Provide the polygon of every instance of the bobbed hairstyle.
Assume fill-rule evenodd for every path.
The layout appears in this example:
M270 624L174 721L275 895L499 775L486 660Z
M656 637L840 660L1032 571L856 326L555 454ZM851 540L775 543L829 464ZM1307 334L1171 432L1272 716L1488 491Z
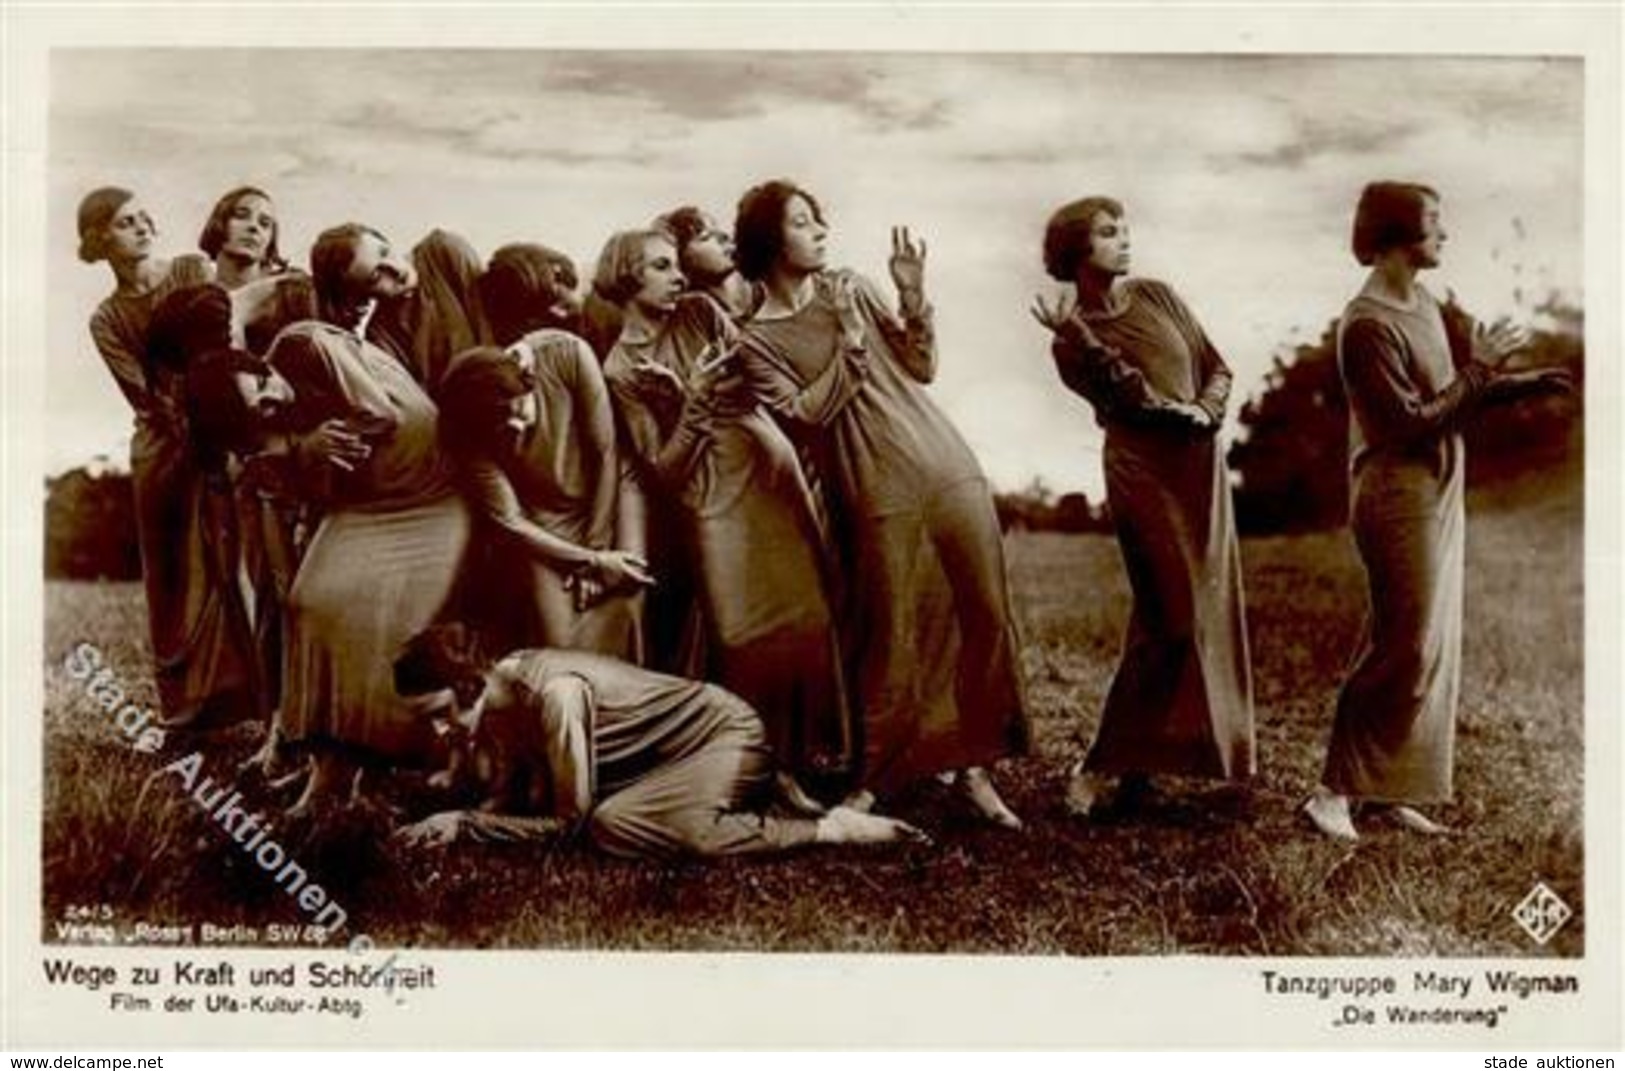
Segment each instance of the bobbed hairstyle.
M641 272L645 264L645 247L650 240L659 239L676 244L673 235L665 229L654 227L617 232L608 239L598 259L594 274L593 289L602 299L622 308L642 287Z
M1423 238L1422 220L1426 202L1440 200L1437 191L1427 185L1407 182L1379 181L1370 183L1362 190L1355 212L1351 236L1351 251L1360 265L1369 266L1382 254L1389 250L1414 244Z
M1092 251L1092 230L1095 219L1102 212L1119 219L1124 215L1124 206L1113 198L1098 195L1085 197L1062 206L1053 213L1046 224L1043 246L1043 259L1046 272L1057 281L1070 282L1075 281L1080 266L1086 262Z
M574 263L567 255L537 243L512 243L496 249L478 281L478 291L496 343L508 345L534 330L572 326L556 311L563 305L573 305L579 281Z
M217 258L225 242L228 223L238 203L249 197L259 197L269 202L273 200L263 189L251 186L241 186L226 193L216 202L209 215L198 240L198 248L212 259ZM272 230L262 256L262 265L273 271L283 270L287 265L278 248L279 222L273 217Z
M535 379L512 355L493 347L477 347L457 355L440 381L438 403L438 427L440 440L449 451L460 456L480 456L491 450L499 440L506 426L509 406L513 399L524 396L535 388Z
M121 187L107 186L92 190L82 198L77 210L78 258L85 263L95 263L106 258L106 230L124 204L133 198L133 192Z
M448 622L430 626L407 641L393 662L393 679L397 694L403 697L422 696L450 687L458 692L460 702L483 687L483 676L493 662L485 652L479 635L460 622Z
M756 283L766 278L783 249L786 208L791 198L799 196L807 202L816 220L823 225L826 221L820 205L813 195L789 180L777 179L759 184L746 192L738 203L734 226L735 264L742 277Z
M322 231L310 250L310 266L320 317L328 322L347 327L353 326L357 318L357 304L354 300L347 274L354 261L360 238L370 235L386 242L386 237L372 227L353 222L339 225Z

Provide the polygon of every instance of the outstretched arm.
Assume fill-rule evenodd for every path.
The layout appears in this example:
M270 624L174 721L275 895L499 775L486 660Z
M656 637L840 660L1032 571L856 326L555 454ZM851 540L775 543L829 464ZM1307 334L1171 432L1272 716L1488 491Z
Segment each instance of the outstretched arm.
M1426 394L1410 375L1403 341L1395 329L1369 317L1355 320L1343 330L1340 353L1342 373L1351 405L1371 438L1408 445L1455 429L1467 416L1494 374L1487 365L1472 359L1459 366L1455 380L1436 394Z

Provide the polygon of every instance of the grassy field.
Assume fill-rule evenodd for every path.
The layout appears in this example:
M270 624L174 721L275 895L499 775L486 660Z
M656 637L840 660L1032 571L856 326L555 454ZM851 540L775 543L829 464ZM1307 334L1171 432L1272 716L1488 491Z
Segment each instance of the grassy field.
M459 845L432 854L406 854L388 842L382 813L355 816L348 829L291 848L350 912L349 928L384 945L1103 955L1580 955L1584 940L1583 858L1582 525L1578 491L1572 486L1474 512L1469 527L1466 664L1457 756L1456 805L1437 812L1459 829L1451 838L1430 840L1374 827L1354 849L1314 836L1295 810L1318 776L1336 686L1359 629L1364 582L1346 533L1247 541L1244 548L1262 773L1244 793L1197 783L1168 783L1137 812L1079 825L1057 811L1062 770L1094 723L1113 668L1129 601L1114 543L1102 537L1012 536L1011 562L1024 629L1038 755L997 772L1008 800L1030 823L1022 836L981 828L959 813L933 783L895 808L935 834L933 846L714 864L630 864L545 845ZM131 752L62 670L63 655L81 639L97 643L144 701L152 702L139 586L52 583L47 608L46 796L44 804L45 939L68 905L106 902L123 921L271 924L309 920L164 778L142 787L163 758ZM1549 945L1539 949L1515 926L1510 911L1539 879L1575 908L1575 917ZM243 726L220 739L208 762L222 772L254 747L257 730ZM414 805L418 781L403 774L389 789L395 802Z

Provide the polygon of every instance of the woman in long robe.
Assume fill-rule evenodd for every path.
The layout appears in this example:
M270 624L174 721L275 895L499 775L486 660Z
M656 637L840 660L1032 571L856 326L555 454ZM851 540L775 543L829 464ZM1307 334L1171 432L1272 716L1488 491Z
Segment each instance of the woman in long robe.
M1454 728L1461 672L1466 462L1462 426L1478 407L1569 387L1565 372L1549 370L1501 373L1492 367L1524 345L1518 330L1451 330L1455 320L1415 278L1420 270L1437 266L1445 237L1437 193L1427 186L1373 182L1363 193L1354 217L1353 253L1372 272L1338 324L1338 363L1350 407L1351 525L1368 580L1370 610L1362 643L1340 693L1322 783L1304 810L1320 831L1339 839L1357 839L1349 804L1355 799L1384 806L1397 824L1421 833L1440 833L1444 828L1413 805L1448 801L1452 794Z
M502 647L548 646L594 650L640 664L644 659L643 590L650 581L637 505L629 505L609 392L597 357L580 337L566 328L577 321L575 266L560 253L534 243L512 243L497 250L479 281L478 296L493 337L507 351L471 350L455 356L441 386L442 438L461 459L465 487L478 522L497 538L480 540L471 620L492 630ZM515 581L527 581L528 598L516 598Z
M1244 780L1255 772L1254 718L1240 557L1224 460L1217 436L1231 387L1230 371L1185 303L1163 282L1129 277L1128 227L1120 203L1092 196L1065 206L1053 214L1045 235L1045 265L1053 278L1075 285L1076 305L1049 307L1040 299L1034 314L1056 333L1052 353L1063 383L1089 401L1106 433L1104 463L1108 501L1135 601L1122 654L1093 743L1070 777L1066 803L1078 815L1086 815L1118 778L1135 787L1152 773Z
M736 339L733 326L712 299L684 293L673 242L664 231L641 231L618 234L607 243L594 280L599 293L620 305L626 318L621 335L604 366L637 465L651 488L677 506L692 554L715 679L754 706L766 721L771 745L790 775L832 778L845 773L850 761L850 726L838 643L821 554L822 538L793 447L731 366Z
M308 276L289 267L279 248L280 222L274 200L260 187L244 186L227 191L213 206L199 236L198 248L212 260L215 282L231 295L231 343L261 357L283 326L315 317L314 292ZM283 608L297 563L299 519L295 505L270 494L243 475L240 464L226 459L227 474L235 501L239 553L234 576L243 587L252 627L264 707L273 711L280 700ZM273 725L266 748L251 761L268 770L280 735Z
M390 662L405 642L439 616L451 595L469 537L470 519L437 436L438 408L399 359L334 323L308 322L287 327L278 337L267 360L275 375L244 402L244 422L253 422L267 400L275 400L279 422L299 431L341 418L360 429L370 449L364 461L343 466L302 459L301 492L321 505L322 518L304 553L289 597L282 722L289 744L311 748L318 758L299 811L315 807L339 786L358 760L421 761L432 752L431 732L420 712L394 695ZM357 322L356 307L367 301L394 297L411 286L414 274L376 230L348 224L322 233L311 253L313 278L328 315L341 322Z
M1012 829L1022 824L998 796L984 767L1000 758L1026 752L1028 735L1016 635L1000 534L988 484L971 450L923 388L935 375L935 341L923 289L924 250L903 231L894 233L893 276L903 297L903 318L894 315L871 283L852 273L825 271L823 216L810 195L788 183L771 181L742 198L734 235L738 265L745 278L765 283L765 299L744 330L743 361L748 377L767 405L793 426L818 458L847 570L848 665L854 668L864 736L863 791L885 795L928 773L957 774L968 799L986 819Z
M635 595L651 578L640 555L617 549L618 461L609 395L596 359L584 342L567 332L542 330L525 336L516 352L481 347L456 356L442 382L441 433L449 451L458 458L461 482L478 524L494 535L479 566L487 575L479 608L501 647L543 646L594 651L637 662L642 649Z
M91 316L90 333L101 356L136 415L130 457L150 639L159 701L166 723L173 727L204 727L257 715L259 707L252 653L240 634L231 590L220 565L234 553L219 538L232 530L220 496L213 492L188 438L177 372L157 382L148 367L149 334L156 307L173 293L211 281L209 262L197 256L158 258L153 243L157 231L146 209L130 191L108 186L89 193L78 211L79 255L86 263L108 262L118 285Z

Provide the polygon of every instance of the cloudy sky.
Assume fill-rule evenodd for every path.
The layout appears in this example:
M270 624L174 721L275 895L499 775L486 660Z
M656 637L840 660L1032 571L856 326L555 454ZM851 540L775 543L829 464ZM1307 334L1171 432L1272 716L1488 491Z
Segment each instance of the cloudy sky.
M884 280L889 227L907 223L930 242L928 288L938 309L941 373L934 394L970 440L997 486L1014 488L1039 475L1054 489L1099 492L1099 435L1086 406L1055 381L1044 335L1027 313L1034 292L1051 291L1038 258L1043 225L1053 207L1089 192L1126 201L1139 273L1166 279L1183 293L1238 373L1238 397L1254 392L1279 349L1318 334L1363 278L1345 249L1350 211L1363 182L1383 177L1424 179L1442 189L1450 241L1438 280L1480 313L1516 312L1553 290L1581 296L1583 67L1565 59L706 52L227 50L58 50L51 57L49 143L49 292L48 471L127 451L130 416L87 339L86 318L112 285L107 270L74 259L74 208L83 191L108 182L136 188L153 211L169 252L190 251L210 203L244 181L268 187L278 202L285 252L300 264L316 231L351 218L376 225L407 246L433 225L460 231L486 253L507 240L539 240L571 253L588 273L605 235L688 201L730 218L740 192L762 178L789 176L819 195L834 229L835 260Z

